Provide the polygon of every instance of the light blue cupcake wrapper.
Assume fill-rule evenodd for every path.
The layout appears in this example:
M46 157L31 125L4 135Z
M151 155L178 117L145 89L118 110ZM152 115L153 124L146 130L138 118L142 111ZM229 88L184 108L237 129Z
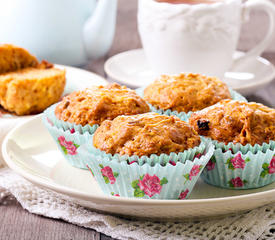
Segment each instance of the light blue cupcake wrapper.
M78 132L82 134L83 133L88 132L91 134L93 134L96 130L98 127L98 125L96 124L92 126L88 125L83 126L79 124L75 124L68 122L62 121L64 120L59 120L55 115L55 109L58 104L58 103L55 104L45 110L43 114L44 115L47 117L48 121L49 122L54 125L58 128L62 128L64 131L73 129Z
M171 115L179 117L182 120L188 122L188 121L190 117L193 112L191 111L187 113L183 112L171 111L173 110L167 109L169 110L164 110L158 109L151 105L151 104L147 102L147 103L150 107L150 110L153 112L159 113L159 114L171 116ZM229 88L230 93L233 100L236 100L243 101L247 102L247 99L237 92ZM142 97L144 97L144 89L147 87L144 87L136 89L137 94Z
M275 182L275 176L274 169L271 165L275 166L275 141L270 141L269 144L265 143L261 146L257 144L253 146L249 144L245 145L229 143L229 144L220 143L216 141L213 141L215 148L214 154L203 172L201 176L205 182L219 187L231 189L250 189L262 187Z
M197 157L193 160L188 160L193 158L198 149L189 150L193 154L180 155L182 154L171 154L164 157L159 157L155 156L146 158L146 162L142 160L142 157L138 160L129 164L129 160L127 161L124 156L115 156L111 157L104 152L100 153L93 147L87 147L86 152L83 151L80 153L85 160L99 185L106 195L120 196L133 198L154 199L183 199L188 198L201 173L214 152L214 146L209 140L200 145L205 146L199 150L205 150L205 155L203 155L199 158ZM147 187L142 188L144 182ZM193 172L194 174L190 173L193 168ZM153 165L150 160L154 161ZM174 165L170 163L174 161Z
M47 115L43 115L42 120L55 142L61 152L67 161L73 166L78 168L87 169L86 162L82 159L80 155L81 149L85 146L92 145L92 134L91 134L87 131L81 134L80 133L76 131L73 133L70 132L70 129L64 130L63 128L59 128L48 121ZM61 143L63 143L63 147L62 145Z

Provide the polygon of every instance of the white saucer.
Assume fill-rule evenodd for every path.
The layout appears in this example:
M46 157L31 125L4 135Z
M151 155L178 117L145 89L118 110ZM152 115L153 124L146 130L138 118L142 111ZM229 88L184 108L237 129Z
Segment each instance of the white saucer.
M89 171L75 168L69 165L58 150L53 140L42 123L41 116L36 116L13 129L7 136L4 141L2 149L3 155L8 166L15 171L31 182L42 187L47 188L74 198L75 202L83 206L97 210L116 214L137 217L160 219L208 218L213 216L229 214L236 212L249 210L275 201L275 183L262 188L251 190L231 190L223 189L208 185L200 180L196 185L189 200L151 200L119 197L105 196L102 192Z
M112 57L107 60L104 67L107 74L110 78L118 82L126 85L132 88L136 88L144 86L148 84L155 79L155 75L152 70L147 63L145 55L143 49L137 49L124 52L116 55ZM246 64L237 70L233 69L226 73L223 80L232 88L240 93L244 95L252 94L257 90L265 86L272 81L275 76L275 67L270 62L265 59L261 57L257 57L246 62ZM236 57L244 53L238 51L233 55Z

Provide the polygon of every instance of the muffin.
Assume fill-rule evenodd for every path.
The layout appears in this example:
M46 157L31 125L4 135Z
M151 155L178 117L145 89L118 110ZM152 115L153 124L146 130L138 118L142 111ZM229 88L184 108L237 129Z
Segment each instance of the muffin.
M82 146L89 143L91 144L92 139L92 135L101 123L105 120L111 120L120 115L131 115L141 113L149 112L149 107L146 102L133 91L123 86L116 84L110 84L106 86L94 86L81 91L76 91L65 97L63 99L60 103L52 106L46 110L43 117L43 121L62 152L69 163L75 167L86 169L86 164L84 159L80 158L78 153ZM70 146L69 150L65 147Z
M201 135L211 138L215 146L215 152L204 171L202 177L207 183L225 188L238 189L246 189L262 187L275 181L275 110L260 104L252 102L248 103L239 101L227 100L223 100L212 106L192 114L189 120L191 126Z
M84 126L88 124L91 126L95 124L100 125L103 121L107 119L111 120L120 115L131 115L148 112L149 111L149 107L145 101L135 93L135 91L129 89L124 86L121 86L117 84L110 84L105 87L103 86L96 86L80 91L74 92L66 97L56 106L55 113L56 117L60 120Z
M200 145L200 139L198 135L188 124L176 117L170 116L160 115L156 113L146 113L142 114L129 116L119 116L112 121L108 120L104 121L100 127L96 131L93 138L94 144L95 147L110 154L130 155L128 156L136 155L140 157L144 155L149 156L153 154L159 155L163 153L168 155L172 152L178 153L188 149Z
M229 90L225 83L224 83L215 77L208 77L203 75L188 73L190 74L180 73L182 74L169 76L170 75L163 75L147 87L145 88L144 93L144 99L157 109L168 110L174 111L181 112L197 111L212 105L218 102L223 99L231 99L231 95Z
M3 44L1 45L0 46L0 74L1 74L9 72L13 72L24 68L32 67L36 68L39 64L38 60L26 50L20 47L15 46L10 44Z
M99 185L105 194L112 196L119 196L152 199L184 199L189 196L203 169L213 154L214 146L209 142L200 139L197 133L185 122L174 116L170 116L160 115L156 113L147 113L131 116L119 116L112 120L105 120L93 135L93 144L80 151L80 156L84 159Z
M269 108L261 104L252 102L248 103L239 101L229 100L223 100L212 106L192 114L189 120L190 124L199 134L224 143L227 144L230 142L239 143L243 145L250 144L253 146L256 144L262 145L265 141L267 143L271 140L275 140L275 109Z
M66 83L65 70L58 69L53 67L53 65L45 61L35 67L29 67L25 68L12 72L5 73L0 75L0 105L5 109L18 115L23 115L39 113L41 112L51 105L59 100L63 92Z

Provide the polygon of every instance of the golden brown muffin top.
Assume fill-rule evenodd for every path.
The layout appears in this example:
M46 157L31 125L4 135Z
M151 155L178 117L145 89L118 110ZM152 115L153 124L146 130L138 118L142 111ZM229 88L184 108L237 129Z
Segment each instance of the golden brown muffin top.
M24 68L31 67L37 67L39 63L37 59L26 50L22 48L9 44L4 44L0 45L0 74L16 71Z
M267 143L271 140L275 140L275 109L269 108L261 104L253 102L248 103L239 101L229 100L223 100L212 106L192 114L189 120L191 126L201 135L207 136L215 140L223 142L227 144L230 142L237 143L241 143L242 145L249 144L253 145L258 144Z
M232 99L228 88L225 83L214 77L207 77L203 75L188 73L190 74L180 73L182 74L170 76L168 75L163 75L147 87L144 91L144 99L150 103L157 108L165 110L170 109L174 111L182 112L197 111L214 104L218 102L223 99Z
M145 101L140 97L136 93L136 92L123 86L116 84L110 84L106 86L94 86L86 89L82 91L77 91L72 93L64 98L57 106L55 110L56 116L61 120L66 121L77 124L81 124L83 126L87 124L93 125L98 124L100 125L103 121L107 119L111 120L120 115L131 115L148 112L149 111L149 107Z
M107 153L124 155L125 154L130 156L135 155L141 156L155 154L159 155L163 153L168 154L172 152L178 153L188 149L200 145L200 137L187 123L174 116L160 115L156 113L146 113L142 114L129 116L117 116L113 121L108 120L104 121L100 127L96 131L93 138L94 146L99 149Z

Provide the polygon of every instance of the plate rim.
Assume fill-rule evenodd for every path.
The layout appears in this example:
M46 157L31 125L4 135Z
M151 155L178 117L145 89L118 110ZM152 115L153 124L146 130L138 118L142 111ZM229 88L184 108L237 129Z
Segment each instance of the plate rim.
M115 59L124 55L133 53L135 54L139 52L143 52L144 54L144 50L142 48L138 48L136 49L132 49L127 51L121 52L107 59L104 64L104 70L108 77L119 83L124 84L132 88L138 88L142 86L137 85L134 83L130 83L126 80L123 78L118 77L116 73L115 75L113 70L112 72L111 67L110 67L114 60ZM259 56L255 57L255 59L262 64L267 65L272 69L272 74L264 78L261 78L261 80L254 83L248 84L242 87L235 87L234 90L239 91L246 91L251 88L254 88L258 86L262 86L267 84L271 82L275 77L275 67L270 61L263 57ZM235 53L244 53L244 51L242 51L236 50ZM234 70L230 70L227 72L234 72Z
M54 191L58 193L61 193L79 200L99 202L99 200L103 204L107 204L111 202L111 204L143 205L150 206L166 206L164 205L182 206L192 204L213 204L230 202L231 204L235 201L242 200L251 200L251 198L264 198L269 196L275 194L275 188L273 189L260 192L227 197L212 198L202 199L187 199L183 201L175 200L167 200L145 199L140 199L121 197L119 198L111 196L99 196L96 194L89 194L52 182L51 182L50 178L32 174L28 172L21 166L17 164L9 157L7 144L14 134L21 129L30 122L34 122L41 118L42 114L39 114L19 124L8 133L3 142L2 147L2 152L4 160L9 167L17 173L35 185L37 185ZM108 203L103 203L102 201L106 202Z

